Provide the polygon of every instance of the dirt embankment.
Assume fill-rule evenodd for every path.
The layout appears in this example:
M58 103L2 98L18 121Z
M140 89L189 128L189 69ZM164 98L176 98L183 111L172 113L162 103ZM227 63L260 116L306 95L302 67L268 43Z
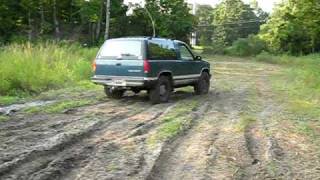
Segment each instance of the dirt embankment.
M14 113L8 121L0 122L0 179L315 179L320 177L320 165L317 146L295 132L289 116L272 91L268 77L278 72L279 68L271 65L243 62L217 62L213 64L215 74L211 92L206 96L198 97L192 95L192 91L188 89L174 94L171 103L152 106L147 102L145 93L138 96L129 95L118 101L105 99L96 104L73 109L62 113L49 114L45 113L28 114L21 112ZM175 119L183 121L187 125L175 128L180 122ZM189 105L187 110L182 109L189 104L195 104L194 108Z

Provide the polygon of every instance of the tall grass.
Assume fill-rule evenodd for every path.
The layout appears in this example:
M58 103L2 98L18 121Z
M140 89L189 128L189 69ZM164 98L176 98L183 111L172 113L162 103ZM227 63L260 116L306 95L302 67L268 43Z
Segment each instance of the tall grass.
M286 100L289 101L289 108L296 112L306 115L312 116L314 118L319 119L320 115L320 54L314 54L306 56L295 57L286 55L277 56L271 55L267 53L262 53L256 57L256 60L276 64L280 64L286 66L284 76L281 78L276 78L275 83L275 87L285 93L289 99Z
M88 79L91 75L91 62L97 52L97 48L83 48L79 45L62 45L51 43L36 44L38 45L26 44L13 44L0 48L0 95L17 95L23 93L29 94L38 93L49 89L58 88L73 84L77 81Z

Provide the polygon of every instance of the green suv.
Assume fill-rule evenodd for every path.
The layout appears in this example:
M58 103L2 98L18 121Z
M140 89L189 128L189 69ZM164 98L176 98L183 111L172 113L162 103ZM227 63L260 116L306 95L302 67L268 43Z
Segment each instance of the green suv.
M180 41L160 38L142 37L132 37L126 38L111 39L106 41L101 48L93 64L94 75L92 78L93 83L104 85L107 96L114 98L121 98L126 90L130 90L137 94L142 90L147 90L150 99L154 104L168 101L172 92L176 88L188 86L193 86L197 95L208 93L210 86L210 64L202 59L200 56L195 56L186 43Z

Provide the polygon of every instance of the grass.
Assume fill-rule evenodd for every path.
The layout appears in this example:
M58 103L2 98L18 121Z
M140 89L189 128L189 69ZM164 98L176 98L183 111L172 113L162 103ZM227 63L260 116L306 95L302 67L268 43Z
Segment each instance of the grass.
M83 48L79 45L62 45L51 43L45 43L41 44L13 44L0 48L0 95L5 96L23 96L31 94L35 94L52 89L56 89L72 85L81 80L89 79L91 75L91 62L97 52L97 48ZM8 98L1 98L1 103L8 103Z
M92 104L96 103L95 102L94 100L83 100L78 99L74 100L71 100L63 101L48 105L44 106L40 106L29 108L24 111L27 113L37 113L41 112L50 113L60 113L66 110L75 108Z
M190 112L200 105L200 102L194 99L187 102L180 102L162 119L161 120L162 123L155 133L148 140L148 144L153 145L159 141L166 141L173 138L174 137L184 130L189 128L192 122L192 117L190 116Z
M272 63L278 63L283 65L287 68L284 68L284 72L281 76L273 78L273 85L275 89L285 94L288 99L285 100L288 102L288 108L293 112L302 116L308 116L311 118L319 118L320 116L320 70L319 72L320 66L320 54L315 54L313 55L305 56L301 57L279 56L271 56L270 58ZM269 59L264 54L264 58Z
M0 96L0 106L4 106L8 105L13 104L19 101L20 98L16 96Z
M52 90L44 92L37 96L32 99L37 100L53 100L58 102L47 105L28 108L24 110L27 113L38 113L42 112L49 113L60 113L66 110L75 108L88 105L94 104L104 98L105 98L105 94L104 94L101 86L95 85L89 81L81 81L72 86L64 89Z
M238 122L235 128L238 132L244 132L248 126L249 127L252 124L256 122L257 121L256 117L249 115L241 115L240 120L239 124Z
M10 118L7 116L6 116L0 115L0 122L5 121L6 121Z
M75 83L71 86L69 86L65 88L59 89L55 89L44 92L35 97L34 98L34 99L39 100L49 100L64 99L65 97L72 98L82 97L80 96L89 92L95 94L94 98L101 98L102 96L104 97L102 86L93 84L91 81L86 81L88 80L84 81L80 81L76 83Z
M315 128L320 126L320 70L320 54L314 54L306 56L295 57L286 55L275 56L265 53L257 56L256 60L259 61L282 65L284 67L283 73L280 75L272 78L273 86L274 90L279 93L279 100L286 104L286 108L293 114L292 120L293 120L296 127L297 132L302 133L307 135L313 139L316 139L320 137L319 129Z

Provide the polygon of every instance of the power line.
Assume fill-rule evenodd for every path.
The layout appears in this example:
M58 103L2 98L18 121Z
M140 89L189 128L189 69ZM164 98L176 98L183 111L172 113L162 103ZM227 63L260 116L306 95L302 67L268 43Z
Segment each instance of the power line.
M264 23L267 21L263 20L254 20L250 21L244 21L232 22L220 24L204 25L199 25L196 27L213 27L217 26L232 25L239 25L243 24L256 23Z

